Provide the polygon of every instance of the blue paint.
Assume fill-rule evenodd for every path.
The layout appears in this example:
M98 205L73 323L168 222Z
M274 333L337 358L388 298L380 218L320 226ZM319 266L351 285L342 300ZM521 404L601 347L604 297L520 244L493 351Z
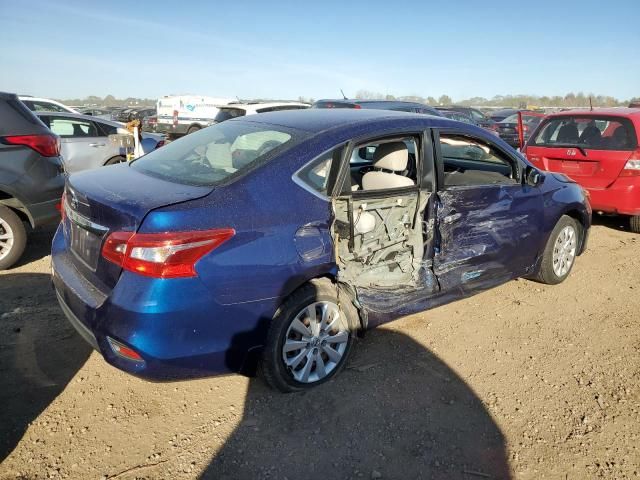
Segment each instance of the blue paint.
M262 347L272 317L285 298L310 279L323 276L334 278L337 271L330 228L333 220L329 201L313 195L293 182L291 174L322 153L353 138L448 128L496 142L525 167L529 164L504 143L477 127L442 118L385 111L336 109L282 112L257 115L249 121L294 127L309 134L302 142L232 182L215 188L180 185L148 176L124 165L73 175L66 186L81 200L78 212L111 229L156 232L233 227L237 235L196 264L198 277L166 280L138 276L100 259L95 271L83 264L69 251L69 239L65 228L59 227L52 244L53 284L76 317L94 332L106 361L131 373L153 379L188 378L243 370L250 350ZM486 188L432 192L433 201L425 215L435 219L434 238L425 253L425 261L432 261L424 287L404 294L359 290L359 298L372 326L467 296L533 271L551 231L561 214L572 213L588 230L591 211L580 187L548 175L540 186L502 185ZM133 347L145 358L144 366L115 356L108 347L106 336ZM443 219L455 211L457 221L446 225Z

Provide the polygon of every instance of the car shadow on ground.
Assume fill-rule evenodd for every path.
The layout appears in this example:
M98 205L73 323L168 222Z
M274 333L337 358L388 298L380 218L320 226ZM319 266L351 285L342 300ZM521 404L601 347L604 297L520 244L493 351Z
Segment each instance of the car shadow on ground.
M239 425L202 474L201 479L243 479L276 478L280 479L353 478L476 480L480 478L511 479L503 435L482 402L465 382L439 358L413 339L394 330L382 328L368 333L365 339L358 341L346 369L332 381L303 393L283 394L272 391L258 377L251 380L246 397L243 417Z
M57 226L51 226L41 227L28 231L27 244L24 253L12 269L23 266L47 256L51 253L51 245Z
M594 213L592 217L592 224L597 225L604 226L616 230L630 233L629 217L625 216L611 215L601 215Z
M0 276L0 463L13 450L32 421L61 393L89 356L92 349L75 331L63 316L51 287L49 275L8 273Z

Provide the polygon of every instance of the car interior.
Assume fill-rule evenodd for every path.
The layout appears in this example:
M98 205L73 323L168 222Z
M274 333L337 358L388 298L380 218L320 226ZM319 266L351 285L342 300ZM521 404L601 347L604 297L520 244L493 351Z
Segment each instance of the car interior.
M556 144L560 146L576 145L594 149L619 150L629 150L635 148L635 143L632 128L624 122L613 119L600 118L579 118L571 117L553 119L547 123L540 133L535 138L534 145L551 147Z
M343 188L345 194L333 200L335 220L332 230L337 251L336 255L340 269L339 278L358 288L381 288L402 285L412 288L418 288L420 275L425 270L422 261L424 250L423 214L430 195L415 188L417 184L418 137L408 137L403 139L380 140L370 143L364 143L355 147L350 158L350 188ZM394 191L391 195L385 191Z
M518 183L518 169L516 163L505 154L493 146L480 140L460 135L446 134L440 134L440 148L443 161L445 187L484 185L505 184L511 184Z

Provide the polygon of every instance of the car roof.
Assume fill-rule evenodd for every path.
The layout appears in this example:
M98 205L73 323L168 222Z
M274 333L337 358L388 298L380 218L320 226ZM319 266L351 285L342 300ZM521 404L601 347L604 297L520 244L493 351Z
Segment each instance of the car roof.
M383 104L405 106L415 106L433 108L428 105L417 102L396 100L374 100L352 99L321 99L314 102L317 103L322 102L341 103L362 105L375 104Z
M104 123L112 126L123 127L124 125L123 123L102 118L97 118L96 116L80 114L77 114L69 112L33 112L38 116L51 116L67 118L78 119L97 122L98 123Z
M233 103L221 105L220 104L219 108L234 108L246 110L255 110L265 108L277 107L286 106L293 106L310 107L310 105L306 103L296 102L244 102L240 103Z
M402 120L419 121L423 127L435 126L468 125L445 118L429 115L388 110L368 109L301 109L264 113L247 117L239 117L227 121L236 122L248 122L270 124L301 130L311 133L318 133L335 128L356 127L378 122L391 123L395 121L402 122Z
M565 116L599 116L605 115L627 117L640 117L640 108L617 107L619 108L594 108L593 110L587 109L574 109L566 110L549 114L550 117Z

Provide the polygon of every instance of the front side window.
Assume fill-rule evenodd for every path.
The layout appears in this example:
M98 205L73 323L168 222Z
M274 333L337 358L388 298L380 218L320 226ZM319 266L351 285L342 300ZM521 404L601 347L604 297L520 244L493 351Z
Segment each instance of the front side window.
M235 121L219 123L195 133L182 138L148 154L131 163L132 168L148 174L179 183L208 186L213 186L224 181L233 175L272 158L276 152L281 153L305 138L306 134L296 130L273 125Z
M514 161L495 147L481 140L464 135L446 134L440 134L440 147L444 171L444 187L503 184L513 184L518 183L518 170Z
M635 130L631 121L627 118L619 117L590 115L582 117L577 116L565 116L552 118L546 121L530 143L534 146L551 147L578 147L599 150L634 150L638 144Z

